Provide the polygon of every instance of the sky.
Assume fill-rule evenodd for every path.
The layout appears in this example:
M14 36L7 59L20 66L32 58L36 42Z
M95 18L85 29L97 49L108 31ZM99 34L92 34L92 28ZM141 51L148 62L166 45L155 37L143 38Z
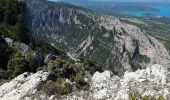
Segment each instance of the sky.
M169 2L170 0L73 0L76 1L113 1L126 2ZM52 1L60 1L58 0L49 0ZM61 1L63 0L59 0Z

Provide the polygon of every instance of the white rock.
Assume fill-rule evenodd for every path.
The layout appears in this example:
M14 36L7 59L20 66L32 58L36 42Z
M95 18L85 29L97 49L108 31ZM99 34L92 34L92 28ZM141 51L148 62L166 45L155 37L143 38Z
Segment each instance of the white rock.
M148 95L157 96L157 97L161 95L162 96L166 99L168 100L170 96L170 82L168 81L167 80L169 76L170 72L168 72L167 68L163 66L156 64L155 65L147 67L147 68L142 70L138 70L135 72L126 72L124 76L121 78L117 76L112 75L112 72L108 71L106 71L102 73L96 72L91 79L90 85L90 89L86 91L74 91L73 93L66 95L62 96L61 99L57 99L60 100L129 100L129 94L132 90L136 90L143 96ZM26 100L32 100L28 97L25 96L27 95L31 95L36 90L36 86L42 81L46 81L48 74L47 72L38 72L34 74L25 73L19 76L10 82L5 84L0 87L0 100L18 100L22 98L22 97ZM43 100L50 100L54 99L58 96L56 95L48 96L43 94L36 98L40 98ZM24 76L27 75L27 77Z
M129 87L139 90L142 90L142 93L145 95L158 95L159 91L161 95L165 95L164 96L169 94L170 96L170 91L167 90L169 89L165 89L165 87L169 87L169 84L168 86L166 81L167 77L167 68L157 64L156 64L152 66L147 68L148 69L139 70L135 72L126 72L123 78L119 80L113 80L117 78L116 76L110 77L108 70L102 73L96 72L92 78L92 80L91 89L93 94L92 95L94 94L94 98L97 100L109 99L110 97L110 95L113 100L120 100L118 99L124 100L128 100L129 92L130 91ZM150 85L146 86L143 82L147 80ZM154 87L157 87L158 89L157 85L158 85L160 89L158 90L154 89ZM118 82L114 82L116 81L120 81L120 83ZM98 91L95 91L95 89L98 89ZM111 96L114 95L115 97ZM138 84L140 85L135 85ZM148 88L149 90L146 89ZM163 91L165 92L160 92ZM153 83L153 87L152 85ZM115 84L116 83L118 84Z
M170 86L167 80L168 76L168 72L169 73L166 67L156 64L155 65L147 67L147 69L139 70L135 72L126 72L124 76L121 78L117 76L112 76L112 74L110 71L106 71L102 73L96 72L93 76L91 80L90 86L90 90L88 91L88 95L83 97L86 100L129 100L129 94L132 90L132 89L136 90L141 93L140 94L144 96L147 95L152 95L160 96L160 95L164 96L164 98L168 100L168 96L170 96ZM79 98L76 100L79 100L80 97L81 99L83 94L87 92L76 93L78 92L74 93L71 94L74 95L75 98Z
M30 95L36 92L35 91L35 90L38 84L46 80L48 75L48 74L49 73L40 71L34 74L30 73L25 72L27 73L25 73L20 75L8 83L6 83L1 86L0 87L0 100L19 100L23 97L29 94Z

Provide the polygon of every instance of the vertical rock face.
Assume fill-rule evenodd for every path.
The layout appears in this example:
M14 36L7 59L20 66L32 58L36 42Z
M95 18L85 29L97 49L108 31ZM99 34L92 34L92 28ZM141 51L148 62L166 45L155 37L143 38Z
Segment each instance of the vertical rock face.
M41 82L46 81L47 77L48 77L48 73L47 72L43 72L41 71L34 74L30 73L25 73L21 75L20 75L11 81L2 85L1 87L0 85L0 100L22 100L22 98L26 97L24 96L32 95L36 92L36 88Z
M150 36L139 28L133 25L127 24L121 21L117 18L113 16L110 16L96 13L83 8L67 4L61 3L56 3L38 0L26 0L26 6L27 10L25 15L27 20L28 27L31 31L34 39L40 38L53 44L58 48L70 53L73 57L78 58L84 58L96 61L107 69L111 70L114 74L118 74L119 76L123 75L125 71L136 71L134 70L145 68L145 66L151 65L157 63L167 66L170 64L170 59L169 54L162 43L161 43L154 38Z

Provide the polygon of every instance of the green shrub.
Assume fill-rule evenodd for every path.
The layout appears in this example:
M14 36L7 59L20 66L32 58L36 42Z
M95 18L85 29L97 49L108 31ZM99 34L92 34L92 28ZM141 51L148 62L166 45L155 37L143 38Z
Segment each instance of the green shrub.
M141 94L136 90L131 90L129 96L129 100L165 100L163 96L161 96L161 95L157 97L158 96L154 96L148 95L142 96L142 94Z
M11 54L12 50L7 44L3 38L2 39L0 35L0 68L2 68L4 70L8 69L7 68L8 61L10 57L10 52Z
M159 96L157 100L165 100L163 96Z
M54 61L52 61L49 63L48 63L47 67L48 65L47 70L57 78L59 77L60 78L66 78L71 79L69 78L73 75L76 75L76 68L73 63L67 60L64 60L58 59Z
M8 79L8 74L5 70L1 70L0 68L0 79Z
M138 54L134 56L136 57L132 58L135 59L137 61L143 63L141 62L149 63L150 61L150 57L149 59L146 55L142 55Z
M34 50L42 53L46 55L48 54L52 54L61 55L65 53L63 52L58 49L57 49L50 44L46 42L48 42L49 41L39 38L33 38L32 50L33 48Z
M27 32L25 31L27 31L24 24L24 3L22 1L14 0L0 0L0 26L2 30L3 28L3 32L0 33L4 35L4 36L12 38L12 39L26 43L30 42L29 41L29 37Z
M16 53L14 56L14 57L11 58L8 62L7 69L8 67L7 71L8 71L10 75L9 74L10 78L12 78L16 77L16 76L21 74L27 71L30 71L29 64L25 58L26 57L23 57L20 53Z
M87 88L88 84L84 79L86 74L92 74L96 72L97 71L102 71L102 69L99 65L94 62L87 60L82 60L78 63L76 63L65 56L62 55L58 56L56 60L52 61L50 61L47 65L46 69L49 73L48 80L50 80L54 83L56 84L56 93L61 94L61 95L70 93L72 91L72 87L70 84L62 80L68 79L72 81L72 82L76 84L74 85L73 86L74 87L80 90L85 89ZM50 87L50 91L55 89L52 88L52 90Z
M45 63L44 62L38 59L37 59L36 55L33 54L35 53L30 53L32 52L28 53L26 56L26 59L28 63L28 65L30 69L31 72L36 72L38 67L42 67L44 65L41 63Z
M55 81L50 80L48 81L44 84L42 84L37 87L39 91L40 89L41 91L41 87L42 89L46 94L50 95L54 95L56 93L62 95L66 94L71 93L72 89L72 85L69 85L71 84L67 82L63 79L57 79L59 80Z
M62 95L71 93L72 89L72 85L71 87L70 83L66 82L62 80L58 80L57 79L56 84L57 93Z
M97 62L95 62L88 60L83 60L85 59L82 60L84 69L90 72L91 75L92 73L92 75L97 71L102 72L103 71L102 67L97 64Z
M84 77L83 75L77 74L77 75L72 77L72 79L75 83L76 81L76 87L77 89L81 89L89 83L85 82Z
M42 86L42 89L46 94L51 95L55 94L56 92L55 82L50 80L49 82L48 80L46 84ZM41 91L41 88L40 89Z
M52 61L48 63L47 67L47 71L52 72L50 71L55 71L57 67L59 64L59 62L57 61Z
M131 90L129 96L129 100L140 100L141 96L139 92L135 90Z

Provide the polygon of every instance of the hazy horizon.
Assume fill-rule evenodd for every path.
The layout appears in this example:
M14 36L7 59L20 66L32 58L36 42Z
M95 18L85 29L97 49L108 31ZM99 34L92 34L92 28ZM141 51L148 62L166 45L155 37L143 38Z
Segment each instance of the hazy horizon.
M170 3L168 2L170 2L169 0L48 0L51 1L64 1L73 2L71 1L78 2L82 2L86 1L84 2L88 1L86 2L95 1L108 1L111 2L109 1L118 2L154 2L152 3L157 2L163 2L161 3L166 2Z

